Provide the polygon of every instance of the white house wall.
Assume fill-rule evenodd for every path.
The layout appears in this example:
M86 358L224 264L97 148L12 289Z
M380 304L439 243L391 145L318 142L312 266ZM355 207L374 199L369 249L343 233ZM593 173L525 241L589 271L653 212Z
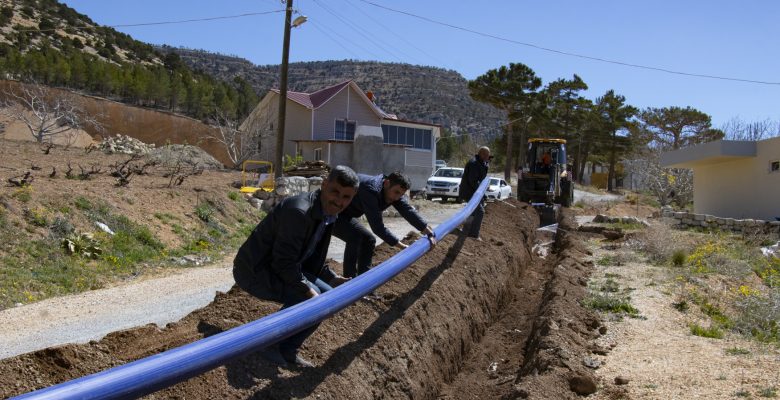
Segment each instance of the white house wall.
M352 121L356 121L358 125L379 126L379 119L362 98L349 86L347 86L319 108L313 111L313 140L325 140L334 139L335 127L335 120L347 118Z
M771 161L780 159L780 137L757 142L756 156L733 161L694 167L694 212L724 217L744 219L748 218L770 220L780 217L780 172L770 172L769 167Z

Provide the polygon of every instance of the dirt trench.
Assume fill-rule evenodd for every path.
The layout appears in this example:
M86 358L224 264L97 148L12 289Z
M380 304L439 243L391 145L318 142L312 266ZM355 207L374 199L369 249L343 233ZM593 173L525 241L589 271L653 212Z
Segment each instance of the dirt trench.
M287 398L363 399L368 398L574 398L595 389L595 377L582 363L594 349L592 341L598 334L600 325L596 316L580 307L591 265L580 262L585 253L572 231L573 221L565 214L555 244L557 252L542 259L532 254L538 218L533 210L511 200L512 207L503 203L489 204L483 225L483 243L460 235L448 235L439 245L390 282L378 289L379 299L362 300L322 323L316 333L305 343L302 354L314 361L318 368L301 370L274 367L256 354L249 354L187 381L146 396L150 399ZM278 305L257 300L234 288L227 293L219 293L211 304L161 329L153 325L113 333L89 344L60 346L0 360L0 397L6 398L136 360L230 329L278 310ZM376 262L388 258L397 251L384 245L377 248Z

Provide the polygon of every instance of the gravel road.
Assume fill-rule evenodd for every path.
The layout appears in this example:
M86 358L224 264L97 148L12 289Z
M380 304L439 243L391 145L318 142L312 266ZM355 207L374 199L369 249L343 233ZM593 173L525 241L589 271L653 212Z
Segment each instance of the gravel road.
M227 291L233 284L231 269L232 254L211 266L181 270L167 276L137 281L110 288L50 299L23 306L0 311L0 359L66 343L83 343L101 338L108 333L151 323L161 326L180 319L193 310L209 304L217 291ZM460 209L462 205L448 204L444 205L433 202L423 202L420 212L433 227L440 224ZM385 218L385 223L394 234L402 236L415 229L402 218ZM329 250L329 257L341 262L345 243L334 237Z

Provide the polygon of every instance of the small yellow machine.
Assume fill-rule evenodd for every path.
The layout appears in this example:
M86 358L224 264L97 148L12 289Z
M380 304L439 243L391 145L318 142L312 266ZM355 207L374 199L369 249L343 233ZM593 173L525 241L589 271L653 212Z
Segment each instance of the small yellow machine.
M274 174L273 163L267 161L251 160L247 160L242 163L242 187L240 188L240 192L245 193L253 193L260 189L268 192L273 192L275 183Z

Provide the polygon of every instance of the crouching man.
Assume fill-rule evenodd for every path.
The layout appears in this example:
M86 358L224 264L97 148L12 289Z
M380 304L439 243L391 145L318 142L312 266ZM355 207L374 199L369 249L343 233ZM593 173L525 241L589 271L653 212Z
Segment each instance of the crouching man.
M404 219L428 237L432 245L437 244L433 230L408 202L405 194L410 188L411 184L408 178L398 172L394 172L387 176L381 175L373 176L359 174L360 184L358 192L348 207L339 216L334 229L334 235L345 242L345 249L343 261L343 269L344 275L351 278L368 271L372 263L374 249L376 245L376 240L372 231L389 245L401 248L407 248L384 224L382 212L392 205ZM365 215L371 230L366 229L357 219Z
M326 265L325 261L333 227L339 213L348 206L358 190L359 180L355 172L346 166L336 166L323 182L320 190L287 198L275 206L257 226L246 241L239 249L234 261L233 275L238 286L255 297L280 303L286 308L314 297L347 281L347 279L337 275ZM281 366L290 364L300 367L313 367L312 363L300 356L298 352L303 342L317 329L314 325L283 340L279 344L263 351L264 357Z

